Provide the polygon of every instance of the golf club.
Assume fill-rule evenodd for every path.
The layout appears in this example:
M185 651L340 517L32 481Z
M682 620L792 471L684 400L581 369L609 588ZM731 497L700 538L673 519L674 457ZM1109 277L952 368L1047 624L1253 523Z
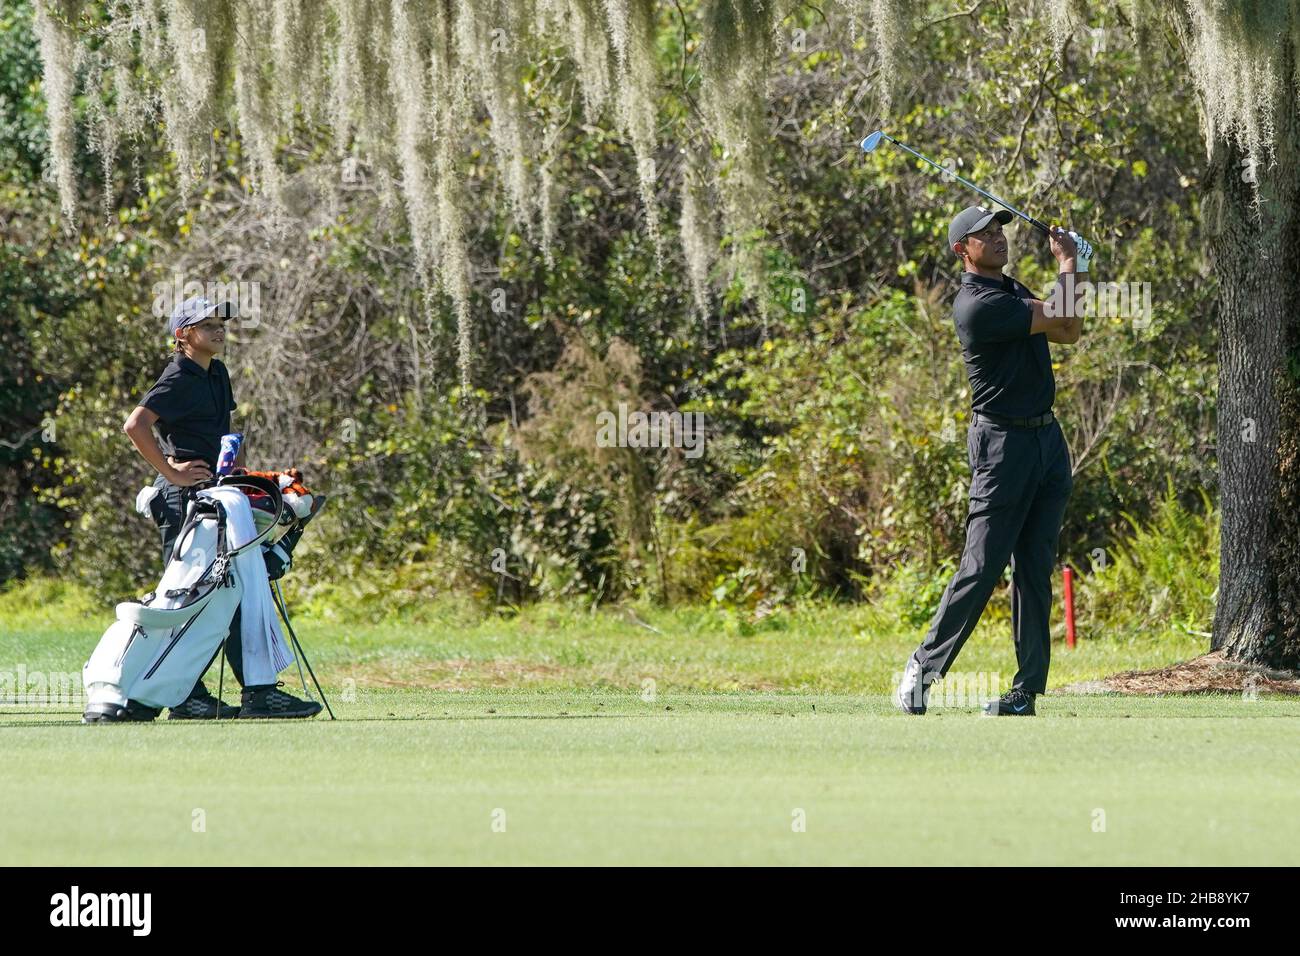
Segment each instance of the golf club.
M874 151L883 139L892 143L974 190L984 197L1004 207L1045 234L1050 236L1049 226L1024 213L1000 198L987 192L954 172L950 169L939 164L883 132L882 130L877 130L863 139L860 145L864 152L870 153Z

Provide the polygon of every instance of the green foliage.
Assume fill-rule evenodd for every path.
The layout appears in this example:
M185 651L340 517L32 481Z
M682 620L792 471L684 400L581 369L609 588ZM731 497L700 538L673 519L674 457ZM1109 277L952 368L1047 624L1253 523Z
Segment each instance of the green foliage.
M934 617L948 583L956 569L956 560L946 559L933 568L919 562L903 563L875 580L870 599L873 610L882 618L891 622L901 629L919 630L923 633Z
M818 315L806 334L769 339L756 348L723 354L717 365L718 384L738 397L723 413L728 428L758 434L764 457L746 468L731 498L743 510L786 517L766 525L772 533L788 535L765 550L777 559L766 566L770 574L786 581L790 548L802 547L808 556L810 580L827 593L854 594L873 568L913 555L932 562L959 540L965 463L964 442L967 420L955 397L960 394L961 360L948 349L941 317L927 296L913 301L897 291L861 309L847 295L838 302L817 302Z
M0 588L0 620L4 620L6 628L14 631L47 627L66 627L70 622L81 621L103 612L103 607L91 590L76 579L42 575L33 575L21 581L10 581Z
M16 309L17 330L36 370L37 388L18 393L30 414L34 398L43 405L39 438L27 450L23 464L42 477L29 485L35 506L63 516L61 533L52 541L46 536L49 558L62 572L83 578L103 596L125 596L146 589L158 572L160 543L153 523L133 513L134 494L154 476L121 431L127 414L159 374L168 357L157 319L150 312L138 288L149 285L155 245L126 223L134 214L148 218L147 201L113 222L80 234L73 243L47 234L16 251L28 265L41 267L45 286L22 297Z
M42 102L39 92L40 63L35 51L31 9L20 2L0 9L0 208L0 299L6 311L0 329L0 582L22 574L28 569L50 567L49 551L63 536L65 518L58 509L40 504L35 489L50 486L50 477L33 455L48 438L48 415L55 402L57 386L39 360L26 328L31 311L59 301L64 292L64 257L54 254L57 238L42 217L50 212L41 190L42 154L46 145Z
M526 598L589 595L599 599L614 587L615 558L602 491L565 481L518 458L510 430L504 424L485 434L473 414L474 402L455 392L448 400L417 402L409 396L403 405L366 402L325 440L312 486L328 490L336 501L304 538L303 551L312 563L325 565L325 581L336 580L344 568L350 577L365 568L415 566L433 569L427 580L431 595L461 591L485 602L513 603Z
M44 103L38 92L41 67L35 36L32 31L32 10L26 3L7 2L0 12L0 183L38 180L42 172L48 143L43 120Z
M1172 631L1207 636L1212 626L1220 569L1220 513L1203 490L1197 495L1199 508L1191 508L1179 498L1171 479L1150 520L1143 523L1125 514L1131 533L1093 558L1091 573L1079 577L1079 620L1089 638L1136 638Z
M759 504L747 512L705 524L696 518L669 524L664 536L670 595L681 603L708 602L718 606L754 612L761 606L767 608L815 592L819 566L817 553L809 554L808 542L788 509Z
M1081 228L1099 249L1094 277L1152 284L1152 322L1089 318L1079 346L1054 348L1060 416L1078 466L1061 544L1063 560L1112 549L1159 509L1159 475L1185 494L1214 493L1215 326L1197 219L1203 152L1189 79L1167 43L1141 45L1091 4L1089 26L1106 25L1102 49L1080 28L1057 60L1042 47L1049 24L992 4L919 30L887 79L897 107L886 109L875 49L909 33L903 3L853 2L797 11L767 34L736 19L752 6L761 25L776 15L770 4L658 6L659 22L648 25L645 5L561 3L570 39L535 58L522 45L495 54L479 20L450 36L492 108L475 111L415 66L445 29L418 3L397 23L384 8L333 4L342 58L302 105L279 65L312 63L318 32L292 30L297 5L249 5L244 26L270 21L237 56L278 55L276 75L232 93L247 122L218 117L159 132L137 112L121 128L141 133L133 167L97 173L79 142L72 167L86 207L103 198L118 213L64 234L52 183L40 180L43 111L26 6L12 6L0 44L0 139L7 218L0 250L0 292L19 320L0 331L9 367L0 381L0 421L17 437L50 416L58 439L0 452L6 489L22 490L0 533L0 580L50 565L91 582L103 597L138 591L156 571L156 529L130 511L130 497L150 475L119 427L162 364L161 318L148 313L152 280L172 275L258 278L275 301L274 322L241 340L231 362L237 399L265 465L299 464L333 502L304 540L299 566L304 601L349 594L357 608L379 614L382 590L348 591L371 573L390 581L395 605L415 615L422 601L467 600L508 611L540 598L697 603L738 636L780 617L775 608L810 597L869 600L910 628L928 621L964 534L969 396L950 311L957 270L944 245L948 218L974 197L896 149L861 155L852 139L876 124L1037 213ZM706 454L690 461L674 450L596 448L592 417L618 405L704 414ZM106 129L98 107L120 79L148 105L181 115L204 96L208 61L164 90L142 60L129 79L83 74L82 129ZM1011 272L1036 291L1050 288L1055 269L1033 234L1015 229ZM435 253L451 258L449 298L422 296ZM203 160L208 173L183 200L178 186ZM220 21L208 41L228 52L232 24ZM361 181L340 182L339 157L357 161ZM625 36L606 30L617 11L633 14ZM876 13L846 31L840 8ZM459 387L467 347L478 389ZM738 56L765 69L726 73ZM396 47L393 63L371 62L386 43ZM412 113L408 103L433 97L436 110ZM731 95L745 107L721 123ZM312 119L347 116L342 129Z

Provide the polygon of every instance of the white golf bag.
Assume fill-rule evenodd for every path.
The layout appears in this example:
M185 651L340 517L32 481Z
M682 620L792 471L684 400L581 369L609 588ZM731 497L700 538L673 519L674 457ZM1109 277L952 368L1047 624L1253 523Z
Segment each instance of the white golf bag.
M284 500L274 482L250 476L227 476L215 486L197 492L190 505L158 589L138 601L117 604L115 622L106 631L83 670L87 705L106 704L125 706L128 699L155 708L177 706L185 700L227 636L235 612L243 602L242 626L245 680L249 683L270 683L294 660L274 615L261 545L286 529ZM269 496L274 508L274 519L260 512L256 520L248 498L238 485Z

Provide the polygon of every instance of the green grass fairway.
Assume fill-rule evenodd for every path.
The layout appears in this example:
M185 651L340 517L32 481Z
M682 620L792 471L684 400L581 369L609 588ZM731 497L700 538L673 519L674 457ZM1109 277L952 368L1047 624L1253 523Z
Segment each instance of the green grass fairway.
M1290 757L1300 725L1300 702L1277 699L1048 697L1034 720L992 719L953 709L916 719L892 712L883 696L748 693L660 694L650 702L632 692L359 690L354 702L338 702L339 721L79 726L76 712L8 711L0 715L5 774L0 782L0 845L9 864L395 864L652 863L985 865L990 864L1294 864L1300 861L1300 768ZM207 832L193 832L196 810L203 811ZM1102 810L1106 832L1093 832ZM807 829L794 832L800 810Z
M1153 699L1062 695L1061 686L1130 668L1162 666L1203 652L1201 639L1176 633L1055 645L1051 687L1036 719L985 719L972 707L935 709L923 719L895 713L886 695L919 634L870 607L807 607L776 615L748 631L711 609L580 611L539 604L508 620L430 607L414 619L381 622L303 613L299 630L341 720L81 726L78 706L0 705L0 849L14 864L491 863L1256 864L1300 863L1300 766L1291 756L1300 733L1300 700L1292 698L1192 697ZM44 674L72 683L112 614L81 595L28 589L0 594L0 680ZM980 625L958 661L966 673L996 675L1003 689L1016 669L1007 623L995 616ZM192 829L201 810L206 832Z

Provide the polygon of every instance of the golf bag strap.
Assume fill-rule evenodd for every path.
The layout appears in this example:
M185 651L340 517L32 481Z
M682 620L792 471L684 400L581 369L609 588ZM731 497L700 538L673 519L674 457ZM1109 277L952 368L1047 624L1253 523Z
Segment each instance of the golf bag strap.
M187 588L171 589L166 592L166 597L173 598L188 594L193 595L193 599L175 608L155 608L146 603L154 599L152 592L143 602L123 602L116 606L117 619L147 627L174 627L183 620L196 616L211 599L218 587L228 584L231 553L226 542L226 510L219 502L210 502L217 510L217 555L194 584ZM197 507L192 507L191 518L197 513ZM187 527L182 533L194 522L187 519ZM182 538L178 534L177 543Z
M222 480L222 484L246 485L271 495L277 506L274 521L261 533L240 548L230 549L227 539L227 515L224 506L218 501L207 499L217 512L217 556L192 587L166 592L169 598L192 592L194 599L178 607L169 609L154 608L143 602L123 602L116 606L117 619L147 627L174 627L179 623L196 615L211 599L217 589L228 581L230 567L235 557L247 550L261 545L276 527L284 510L283 498L277 485L265 479L241 476L230 476ZM173 548L178 547L183 537L197 520L198 506L192 504L181 532L177 537Z
M173 628L201 611L212 598L216 592L219 582L215 582L194 600L179 607L170 609L156 608L137 602L122 602L117 605L115 611L117 619L148 628Z
M224 578L230 559L230 551L227 540L227 515L225 507L218 504L217 530L216 528L217 551L214 566L220 566Z
M217 551L214 561L205 568L203 573L190 587L170 589L164 593L167 598L174 598L189 594L196 594L199 590L211 577L215 577L217 586L227 582L230 562L228 546L226 542L226 514L223 506L218 502L212 502L211 506L215 508L217 517L216 542ZM152 598L151 594L139 603L148 603Z
M178 534L173 538L171 548L164 563L169 564L174 558L181 543L187 534L192 530L198 519L197 508L193 497L183 497L183 501L187 502L185 516Z
M252 488L271 497L276 506L275 514L271 523L258 535L238 548L227 551L227 556L230 560L244 552L257 547L267 540L276 529L285 510L282 492L276 483L268 479L246 475L228 475L219 479L219 485L224 486L234 485ZM219 547L225 547L225 536L223 532L219 536ZM224 520L224 510L221 518Z

